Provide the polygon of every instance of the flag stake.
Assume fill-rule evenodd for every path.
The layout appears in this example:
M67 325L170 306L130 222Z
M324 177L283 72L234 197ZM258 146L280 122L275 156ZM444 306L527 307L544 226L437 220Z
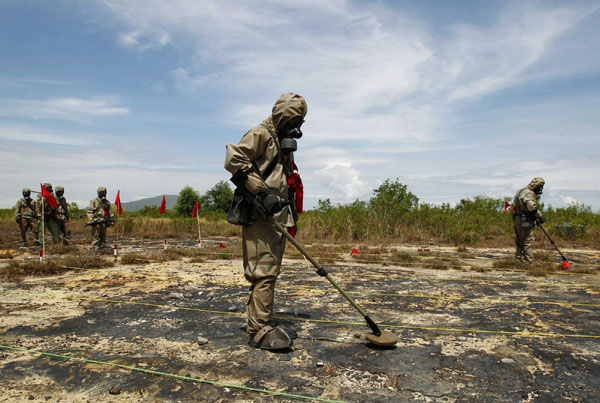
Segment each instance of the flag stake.
M197 214L198 232L199 232L198 247L201 248L201 231L200 224L199 211Z
M43 262L45 254L45 228L44 209L44 204L45 198L43 195L41 199L42 209L42 253L40 257L40 262Z

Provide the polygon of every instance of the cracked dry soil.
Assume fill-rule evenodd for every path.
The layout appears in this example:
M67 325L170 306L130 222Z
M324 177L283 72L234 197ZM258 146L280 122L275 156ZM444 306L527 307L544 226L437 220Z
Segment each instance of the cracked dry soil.
M275 353L249 348L244 331L247 290L239 259L192 263L186 260L135 265L120 265L104 269L76 270L46 278L27 278L21 283L3 282L0 288L0 345L97 361L81 361L0 348L0 401L205 401L209 402L308 401L312 398L354 402L434 401L438 402L559 401L600 401L600 278L595 274L555 273L541 278L517 271L475 270L477 264L491 268L491 260L510 251L473 250L476 258L455 269L433 270L414 265L359 263L345 259L329 267L331 274L377 322L400 337L396 348L386 349L369 346L363 336L368 330L359 314L322 278L308 270L303 260L286 258L277 287L275 315L279 321L296 329L299 335L290 351ZM126 240L120 253L161 247L147 240ZM579 251L580 260L597 263L598 251ZM105 364L107 363L163 372L162 376ZM208 339L208 344L198 345L198 335ZM272 391L296 395L274 395Z

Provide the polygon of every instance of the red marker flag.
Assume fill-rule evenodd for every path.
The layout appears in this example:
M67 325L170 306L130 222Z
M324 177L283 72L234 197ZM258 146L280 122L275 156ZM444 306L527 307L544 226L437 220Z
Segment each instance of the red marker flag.
M159 213L162 214L166 212L166 199L164 194L163 197L163 198L160 206Z
M117 214L120 215L123 213L122 206L120 198L120 191L119 189L116 196L115 203L114 201L117 210Z
M197 199L193 210L191 214L191 218L194 218L196 213L199 211L199 206L198 201Z
M510 207L510 203L507 201L505 201L504 209L504 213L508 214L508 207Z
M359 252L357 248L353 248L350 255L351 255L351 256L355 254L359 254Z
M225 247L225 245L221 242L219 245L218 249L224 249Z
M40 183L42 197L45 197L51 207L56 208L58 205L58 203L54 196L41 184Z
M571 263L566 260L563 260L562 268L561 270L563 271L568 268L571 264Z
M295 192L296 204L296 209L298 213L303 213L303 184L298 172L298 169L295 163L293 163L293 168L294 172L292 174L288 179L288 188L293 188ZM294 234L291 235L294 236Z

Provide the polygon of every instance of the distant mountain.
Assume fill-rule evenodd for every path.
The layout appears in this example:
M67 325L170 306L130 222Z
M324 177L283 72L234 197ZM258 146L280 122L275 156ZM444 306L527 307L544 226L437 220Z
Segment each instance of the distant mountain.
M163 195L159 195L154 197L141 199L136 201L126 202L122 203L123 208L128 211L136 211L141 209L146 206L160 206L162 201ZM167 209L172 209L176 203L178 195L166 195L166 205Z

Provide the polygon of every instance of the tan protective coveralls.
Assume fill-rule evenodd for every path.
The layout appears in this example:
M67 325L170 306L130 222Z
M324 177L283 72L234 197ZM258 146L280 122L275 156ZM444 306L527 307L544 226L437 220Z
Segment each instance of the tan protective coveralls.
M242 228L243 261L245 278L251 283L249 299L247 303L247 331L250 336L255 334L270 321L273 312L275 283L280 271L286 239L273 225L261 218L256 209L253 214L256 218L255 222ZM279 158L279 148L278 129L284 127L289 120L297 116L306 117L307 107L305 100L298 94L288 93L282 95L274 105L271 115L259 125L248 131L237 145L228 143L224 167L232 174L239 170L246 171L254 167L261 173L265 172L272 161ZM256 171L250 173L245 184L246 189L255 196L260 190L268 187L282 199L287 199L288 191L287 180L292 171L293 153L281 154L281 159L275 166L267 178L263 179ZM295 227L294 215L290 206L286 206L283 210L274 215L274 219L286 228Z
M538 209L537 199L534 190L545 185L544 178L537 177L532 179L528 186L520 190L515 194L513 202L514 209L513 214L513 219L515 234L515 243L516 247L515 258L529 263L533 263L533 253L534 231L536 219L542 218L542 214Z
M26 233L29 229L34 235L34 239L37 239L38 230L37 230L36 201L30 198L28 199L22 198L17 202L15 212L15 219L18 224L20 228L21 239L23 244L26 244Z
M56 216L57 208L51 207L47 199L43 197L43 204L41 194L38 194L36 201L36 207L38 219L38 239L41 244L42 240L42 229L41 231L42 223L42 205L43 207L44 217L44 221L43 223L44 229L49 231L52 236L52 240L54 244L59 244L59 234L58 236L59 226L58 221Z
M98 223L91 226L92 238L92 247L99 248L106 246L106 239L107 227L111 225L104 222L106 218L113 218L111 207L111 203L107 200L99 197L98 198L91 200L87 212L87 217L90 223Z
M67 200L64 196L57 196L58 205L57 212L57 216L59 228L59 235L64 245L70 245L70 237L71 233L68 227L68 223L70 219Z

